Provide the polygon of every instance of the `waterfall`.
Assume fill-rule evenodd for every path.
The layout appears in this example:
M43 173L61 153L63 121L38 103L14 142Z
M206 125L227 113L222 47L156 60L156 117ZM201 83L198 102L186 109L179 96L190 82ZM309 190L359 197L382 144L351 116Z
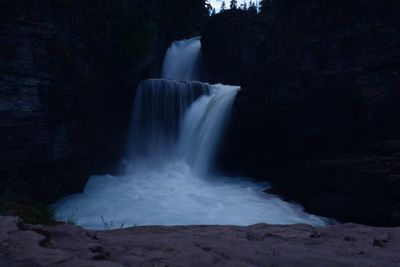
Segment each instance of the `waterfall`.
M159 79L143 80L139 85L136 94L132 116L131 132L129 138L128 153L130 162L139 157L147 157L163 159L170 157L175 153L175 149L181 123L188 108L193 102L202 96L209 94L209 85L204 83L197 82L177 81L171 81Z
M171 159L184 161L198 173L206 174L209 169L210 164L213 159L231 107L235 96L239 88L234 86L216 85L210 85L206 83L153 79L141 82L138 88L134 105L132 125L128 148L128 166L127 173L132 168L131 163L135 163L138 158L146 158L153 163L160 164L171 161Z
M206 174L215 155L222 132L232 104L239 88L238 86L228 86L220 84L212 85L205 83L194 81L198 76L201 53L200 37L173 42L166 53L163 65L163 79L152 79L141 82L137 90L132 117L133 118L128 150L128 174L135 165L135 158L146 158L153 163L162 164L171 160L182 160L195 171L199 174Z
M178 145L178 153L193 169L197 173L202 174L206 174L216 154L218 144L226 124L234 99L239 88L234 86L229 86L219 84L210 86L210 94L203 96L192 105L184 118Z
M199 71L201 55L201 46L200 37L197 37L187 40L176 41L172 43L170 48L167 50L163 65L162 78L166 79L177 80L198 80L199 76Z
M58 219L66 221L73 220L79 225L88 228L100 229L105 226L117 228L121 226L146 225L232 224L245 225L260 223L282 224L305 223L316 225L325 225L324 219L305 213L300 206L286 202L275 196L263 192L270 186L266 183L258 183L248 178L216 175L211 168L218 150L218 145L229 117L230 111L239 87L219 84L212 85L205 83L194 81L198 76L198 68L201 55L199 37L188 40L174 42L167 51L164 62L163 79L153 79L142 81L138 86L135 98L126 157L123 161L123 171L119 176L101 175L90 177L83 193L70 196L55 203Z

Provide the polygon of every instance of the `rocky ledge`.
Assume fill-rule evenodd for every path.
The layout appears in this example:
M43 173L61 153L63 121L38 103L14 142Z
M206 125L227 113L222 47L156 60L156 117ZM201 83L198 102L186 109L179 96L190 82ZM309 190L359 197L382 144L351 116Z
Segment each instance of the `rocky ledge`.
M0 217L0 266L212 266L294 266L298 267L305 266L400 266L400 228L380 228L351 224L339 224L321 228L304 225L281 226L260 224L246 227L232 226L184 226L164 227L158 226L129 228L109 231L94 231L84 230L76 226L65 224L51 227L27 225L15 217Z

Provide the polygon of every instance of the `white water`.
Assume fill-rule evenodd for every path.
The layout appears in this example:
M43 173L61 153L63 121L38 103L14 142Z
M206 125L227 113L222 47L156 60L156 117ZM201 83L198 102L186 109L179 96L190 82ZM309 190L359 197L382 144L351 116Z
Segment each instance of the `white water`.
M62 199L54 205L58 209L57 218L66 221L71 219L83 227L100 229L105 227L104 222L113 227L140 225L179 225L202 224L223 224L246 225L259 223L282 224L304 223L316 225L324 225L324 219L305 213L299 205L287 203L275 196L263 192L269 185L265 183L256 183L250 179L229 177L213 174L211 167L218 148L218 144L229 117L230 110L239 87L232 86L213 85L197 82L189 82L162 80L147 80L140 84L136 94L127 159L123 162L124 172L118 176L104 175L91 177L82 194L78 194ZM179 70L168 60L174 57L185 55L188 61L193 63L200 53L200 47L193 49L193 42L199 39L178 42L169 49L163 67L174 70L165 72L174 73L174 79L188 78L186 70Z
M240 87L218 84L210 86L210 95L204 95L191 105L184 118L179 140L177 147L179 157L185 161L197 173L203 175L207 175L211 164L214 159L220 138L226 125L234 99Z
M177 80L198 80L199 67L200 61L200 52L201 46L200 37L196 37L188 40L176 41L172 43L166 54L164 61L162 74L162 78L166 79Z
M210 87L208 84L197 82L173 81L158 79L144 80L139 84L136 95L132 117L133 119L131 127L128 150L130 162L135 162L135 159L145 157L153 159L163 160L167 157L175 156L176 152L176 142L179 134L180 126L186 112L196 99L208 94Z

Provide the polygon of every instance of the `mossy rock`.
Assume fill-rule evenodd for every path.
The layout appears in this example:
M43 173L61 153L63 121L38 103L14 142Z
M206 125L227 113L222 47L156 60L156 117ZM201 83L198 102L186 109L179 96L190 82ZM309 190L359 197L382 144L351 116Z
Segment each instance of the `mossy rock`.
M9 200L0 198L0 214L7 216L17 216L21 218L25 222L31 224L55 225L59 223L54 219L55 211L51 208L46 205L40 203L36 203L29 201L25 201L21 202L14 200Z

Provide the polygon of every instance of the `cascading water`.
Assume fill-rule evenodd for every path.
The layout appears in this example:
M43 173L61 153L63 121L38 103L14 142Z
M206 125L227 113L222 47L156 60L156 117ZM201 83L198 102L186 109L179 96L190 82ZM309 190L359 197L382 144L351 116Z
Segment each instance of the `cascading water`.
M187 112L184 118L178 145L178 155L188 163L196 173L206 175L209 169L210 165L214 158L215 152L218 146L218 142L220 138L236 94L239 88L234 86L229 86L219 84L210 86L210 95L204 95L194 103Z
M124 171L120 176L103 175L91 177L82 194L78 194L62 199L54 205L57 210L57 218L66 221L72 219L79 225L89 228L103 228L105 222L114 227L140 225L230 224L245 225L260 223L282 224L303 223L322 225L326 222L321 218L305 213L300 206L285 202L277 197L262 192L269 186L265 183L257 183L249 179L218 176L213 174L210 170L225 124L228 119L232 104L239 88L234 86L216 85L190 81L178 81L182 79L191 80L196 76L196 65L200 57L200 42L199 37L185 41L175 42L167 52L164 64L163 77L176 80L156 79L141 82L138 88L134 105L133 116L127 158L123 161Z
M199 71L201 55L201 46L200 37L196 37L188 40L177 41L173 42L171 46L168 50L165 57L163 67L162 74L162 78L166 79L177 80L198 80L199 76Z
M133 119L128 147L128 161L133 162L137 158L149 157L153 159L158 158L162 159L175 153L174 149L176 145L176 141L178 137L180 125L189 106L198 98L209 93L209 85L198 82L173 81L158 79L144 80L139 84L136 95L132 117Z

